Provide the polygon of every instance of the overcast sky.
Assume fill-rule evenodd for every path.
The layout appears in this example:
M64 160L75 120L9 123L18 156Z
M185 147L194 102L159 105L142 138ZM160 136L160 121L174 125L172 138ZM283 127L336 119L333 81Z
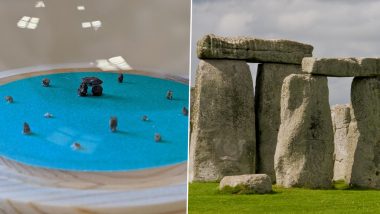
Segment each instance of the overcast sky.
M287 39L308 43L314 46L314 57L341 57L345 56L362 57L380 57L380 0L193 0L192 41L192 80L194 80L195 72L198 61L194 48L197 40L205 34L212 33L223 36L252 36L260 38ZM330 100L331 105L339 103L349 103L351 78L329 78ZM254 64L250 69L255 70ZM253 75L257 75L254 70Z

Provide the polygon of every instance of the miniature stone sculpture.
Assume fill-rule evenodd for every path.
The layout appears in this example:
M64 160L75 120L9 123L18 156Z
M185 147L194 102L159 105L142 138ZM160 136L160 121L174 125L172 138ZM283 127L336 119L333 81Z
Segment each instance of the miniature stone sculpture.
M12 96L5 96L5 99L7 103L13 103L14 101L14 100Z
M123 82L124 77L122 73L120 73L118 77L118 82L121 83Z
M142 117L142 121L148 121L149 119L147 115L143 115Z
M182 108L182 113L184 116L188 116L188 109L185 107Z
M166 94L166 98L169 100L172 100L173 98L173 92L170 90L168 90Z
M110 128L112 132L115 132L117 129L118 122L117 117L111 117L109 123Z
M27 135L31 134L31 130L29 124L25 122L24 121L23 128L23 132L21 132L25 135Z
M47 87L51 86L50 85L50 80L47 78L46 78L42 80L42 86Z
M45 119L46 118L52 118L53 116L51 113L47 112L44 114Z
M159 133L155 133L154 138L155 142L160 142L162 139L160 134Z
M101 85L103 82L103 81L96 77L84 77L86 78L82 78L82 82L78 90L78 95L81 96L87 96L87 92L88 86L92 87L92 92L93 96L101 96L103 91L103 89Z

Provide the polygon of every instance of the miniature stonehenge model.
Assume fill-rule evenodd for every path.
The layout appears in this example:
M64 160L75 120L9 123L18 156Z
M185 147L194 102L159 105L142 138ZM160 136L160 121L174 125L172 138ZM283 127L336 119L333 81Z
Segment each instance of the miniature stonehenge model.
M312 58L312 45L286 40L268 40L245 37L220 37L213 35L206 35L197 43L197 53L200 60L197 70L195 87L192 91L190 139L190 181L211 181L220 180L225 176L239 175L257 173L266 174L277 184L288 187L331 188L333 180L345 180L348 184L366 188L380 189L380 58ZM351 104L330 109L327 76L342 77L354 77L351 89ZM259 62L257 74L255 93L253 93L251 76L247 62Z

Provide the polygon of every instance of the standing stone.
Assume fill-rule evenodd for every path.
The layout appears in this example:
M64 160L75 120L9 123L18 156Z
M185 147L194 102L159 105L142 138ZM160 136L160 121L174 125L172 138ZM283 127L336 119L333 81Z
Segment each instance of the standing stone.
M348 140L350 145L356 148L353 157L351 180L350 184L361 187L380 189L380 77L364 78L356 77L353 81L351 91L352 113L351 115L352 119L349 129Z
M281 122L275 156L275 167L277 184L287 187L326 188L330 188L332 183L334 162L333 157L334 148L333 139L334 139L331 115L328 98L328 94L327 77L309 75L293 74L285 78L282 88L281 101Z
M195 94L193 108L197 109L191 112L193 119L190 148L190 181L212 181L219 180L228 175L233 175L250 174L255 172L255 125L254 104L253 85L250 71L246 62L234 60L201 60L197 70Z
M351 121L350 110L350 105L336 105L331 109L333 125L334 133L334 180L345 180L348 184L351 174L352 160L353 158L351 154L351 146L350 146L347 138L348 134L349 126Z
M258 172L266 174L271 178L272 182L275 182L274 158L277 142L278 133L281 121L280 113L281 111L281 91L283 80L290 74L300 73L302 67L298 65L282 64L266 63L258 65L258 71L256 81L255 100L257 145L258 155Z

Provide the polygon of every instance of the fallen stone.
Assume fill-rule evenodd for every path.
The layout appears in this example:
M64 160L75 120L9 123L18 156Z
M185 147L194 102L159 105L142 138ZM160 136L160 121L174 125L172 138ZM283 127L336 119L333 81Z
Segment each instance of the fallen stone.
M194 101L192 115L193 120L190 147L190 181L212 181L219 180L228 175L233 175L250 174L255 172L255 156L256 152L255 147L255 125L254 104L253 85L250 71L246 61L222 60L201 60L197 69L195 89L195 97L191 97Z
M309 75L293 74L285 78L282 88L281 101L281 122L275 154L275 164L276 180L277 184L286 187L326 188L330 188L332 184L334 162L333 158L334 146L333 139L334 139L331 115L328 97L327 77Z
M351 116L352 120L349 127L348 141L350 146L353 148L352 161L353 159L350 184L357 187L380 189L380 109L380 77L373 77L367 78L357 77L352 81L351 94L352 109Z
M264 64L259 64L257 73L255 95L255 102L257 127L256 128L258 155L258 173L266 174L271 177L272 182L276 182L274 167L274 157L277 141L278 133L281 121L280 113L281 111L281 90L283 81L288 75L302 72L301 71L301 65L282 64L266 63Z
M272 184L271 180L269 176L265 174L245 174L247 175L229 176L225 176L221 181L219 187L219 189L223 191L228 189L234 193L256 193L260 194L271 193L272 191Z
M360 76L364 77L375 76L380 76L380 58L321 58L305 57L302 62L302 70L304 73L320 75L340 77L353 77Z
M205 36L197 42L197 54L200 59L227 59L244 60L248 62L261 63L263 62L268 63L272 62L274 63L301 64L303 58L312 56L313 47L310 45L288 40L267 40L249 37L221 37L211 34Z
M351 176L351 170L353 157L350 154L353 152L351 151L352 147L349 145L347 136L348 134L349 126L351 121L350 110L351 109L350 105L336 105L331 109L333 125L334 133L334 179L335 181L339 180L343 180L349 183L349 179Z

